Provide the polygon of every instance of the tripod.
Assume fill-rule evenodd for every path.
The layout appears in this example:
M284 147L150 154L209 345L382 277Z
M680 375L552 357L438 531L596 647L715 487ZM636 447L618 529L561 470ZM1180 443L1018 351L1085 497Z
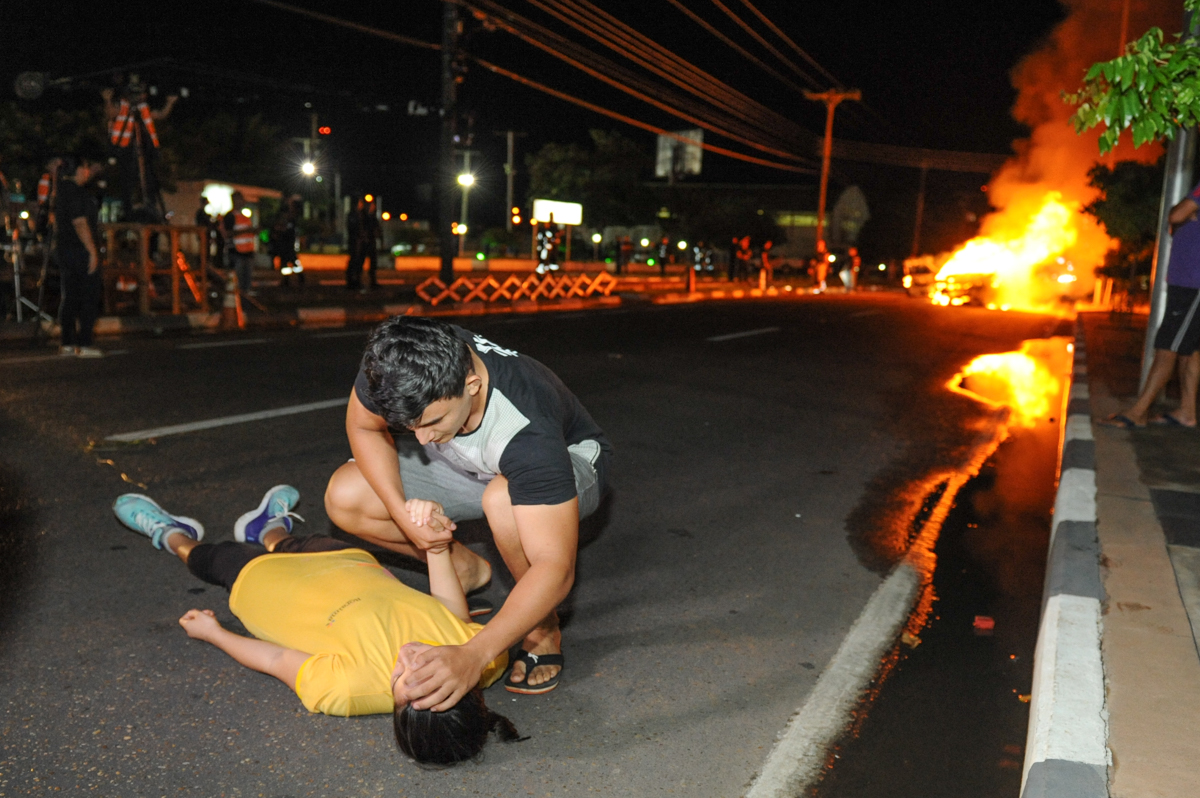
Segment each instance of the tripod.
M37 303L32 301L24 295L22 287L22 275L25 270L24 246L20 234L19 225L13 225L11 229L11 242L9 250L12 259L13 271L14 303L15 316L18 323L24 323L24 309L29 308L38 322L35 326L34 335L35 342L39 339L42 331L41 320L51 325L55 319L42 309L44 301L46 278L49 259L49 252L44 255L37 283Z

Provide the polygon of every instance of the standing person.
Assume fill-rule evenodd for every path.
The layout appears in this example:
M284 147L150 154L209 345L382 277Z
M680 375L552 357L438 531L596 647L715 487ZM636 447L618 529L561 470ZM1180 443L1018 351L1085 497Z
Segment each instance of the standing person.
M270 234L270 254L273 262L278 257L281 277L281 287L290 287L291 275L296 274L300 288L304 286L304 270L297 258L297 247L296 224L297 215L296 200L290 197L273 223Z
M773 267L770 260L770 252L773 247L773 242L770 239L763 244L761 252L762 269L765 274L765 282L770 283L773 279Z
M225 232L226 252L236 274L239 290L246 296L255 296L256 292L252 289L253 264L256 245L256 238L252 212L240 191L234 191L231 196L233 208L224 216L223 227Z
M658 258L660 269L660 276L665 277L667 264L670 253L670 241L668 236L663 235L658 244Z
M364 246L363 213L365 206L365 201L361 196L347 214L346 225L349 255L346 268L345 285L348 290L357 290L362 288L362 265L364 253Z
M374 199L367 199L363 207L360 230L361 254L364 269L369 269L367 284L363 290L374 289L378 288L377 269L379 240L381 235L381 228Z
M814 280L817 284L814 288L814 293L824 293L827 287L827 278L829 262L825 242L822 240L819 244L814 266Z
M497 547L516 584L503 606L478 635L465 644L426 651L414 662L413 697L418 708L439 711L477 683L484 665L519 641L523 647L505 684L509 692L541 694L556 688L564 661L557 609L574 582L579 520L595 511L605 490L611 448L602 430L558 377L541 363L456 326L430 318L399 316L384 322L372 332L349 402L346 424L353 459L334 472L325 495L329 518L345 531L389 549L423 559L426 552L449 544L455 568L466 592L480 588L491 579L491 565L451 538L456 521L486 518ZM440 508L425 525L415 525L405 503L413 498L436 502ZM405 441L399 447L394 433L410 429L423 451Z
M93 332L102 295L102 283L99 258L98 201L85 187L101 170L100 159L83 153L64 160L57 184L54 208L56 239L56 254L62 283L60 355L99 359L104 353L93 345Z
M1147 424L1151 407L1165 388L1178 364L1180 379L1180 406L1173 412L1164 412L1150 422L1192 428L1197 426L1197 389L1200 384L1200 219L1200 184L1170 210L1168 219L1172 233L1172 244L1167 274L1167 293L1165 314L1156 336L1154 357L1144 386L1132 407L1107 418L1108 425L1126 428L1143 427Z

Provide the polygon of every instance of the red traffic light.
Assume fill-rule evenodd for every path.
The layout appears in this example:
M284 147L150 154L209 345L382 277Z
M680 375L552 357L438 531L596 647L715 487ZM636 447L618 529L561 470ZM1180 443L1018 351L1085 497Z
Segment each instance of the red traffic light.
M321 135L331 135L331 126L320 126L317 132Z

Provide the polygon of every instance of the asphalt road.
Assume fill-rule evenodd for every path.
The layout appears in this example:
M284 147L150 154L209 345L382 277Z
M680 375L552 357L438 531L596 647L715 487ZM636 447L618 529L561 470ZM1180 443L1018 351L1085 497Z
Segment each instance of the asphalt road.
M118 525L108 506L122 491L146 492L171 510L203 520L211 540L232 538L232 522L270 486L284 481L299 487L305 531L329 531L321 499L328 475L350 455L336 408L158 438L153 445L87 444L110 435L338 398L349 394L366 331L264 333L254 336L126 339L105 346L125 352L101 361L61 360L11 348L0 359L0 797L77 790L109 795L655 795L730 796L742 793L907 540L913 486L959 464L990 413L943 384L975 354L1016 349L1022 339L1052 335L1059 322L1046 316L938 308L892 295L621 308L608 311L467 319L464 326L546 362L577 393L617 448L611 499L585 527L576 588L564 607L566 668L563 686L545 697L515 697L495 686L485 697L531 739L513 745L489 744L482 760L447 771L418 769L395 749L387 716L341 719L309 715L282 683L242 669L214 648L187 639L175 620L190 607L210 607L231 621L222 590L197 583L176 561ZM461 529L471 547L495 558L484 526ZM404 582L425 585L420 569L392 559ZM511 583L499 576L490 591L500 601Z

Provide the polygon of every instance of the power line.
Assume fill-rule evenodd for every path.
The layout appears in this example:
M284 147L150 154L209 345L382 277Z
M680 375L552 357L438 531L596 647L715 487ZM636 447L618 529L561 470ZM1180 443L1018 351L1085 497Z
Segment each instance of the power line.
M814 86L822 85L784 55L723 3L719 0L712 0L713 4L724 13L762 46L783 63Z
M486 21L611 86L672 115L710 131L776 156L799 161L808 161L807 151L808 147L796 147L797 142L789 144L794 148L787 150L762 142L761 134L746 129L738 118L719 113L725 120L717 124L705 118L713 115L711 110L698 107L686 99L672 94L660 86L647 82L635 74L533 22L500 6L491 0L455 0L469 7ZM654 93L668 97L672 104L656 99ZM584 59L590 60L595 67L584 63ZM763 125L765 133L771 129Z
M739 160L786 171L810 174L815 173L816 169L774 162L741 153L704 142L698 143L694 140L607 109L532 80L479 58L472 58L473 61L488 70L555 97L647 131L674 139L688 145L701 147L706 150Z
M799 55L826 78L836 87L841 88L843 84L800 47L759 10L750 0L740 0L744 5L779 38L787 44Z
M798 93L804 91L801 87L742 47L690 9L679 0L666 0L672 5L729 47Z

